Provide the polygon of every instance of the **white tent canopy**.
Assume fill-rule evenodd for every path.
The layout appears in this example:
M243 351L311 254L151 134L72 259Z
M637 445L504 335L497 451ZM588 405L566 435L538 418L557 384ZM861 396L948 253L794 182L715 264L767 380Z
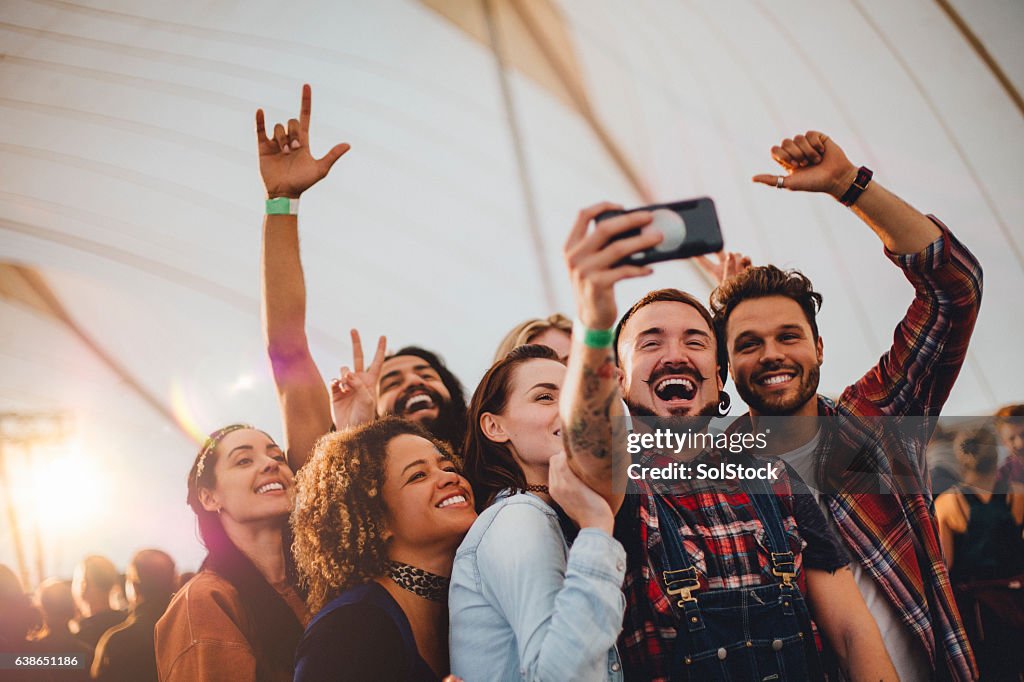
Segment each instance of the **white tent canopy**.
M65 411L74 415L76 457L104 495L86 515L90 491L59 502L71 522L41 521L48 572L65 572L85 552L107 553L122 565L133 549L159 545L190 568L202 557L185 504L185 477L196 447L189 437L239 419L281 434L259 323L258 276L262 198L253 138L253 113L261 105L271 121L296 117L301 83L313 84L313 153L347 140L353 148L302 201L301 230L314 355L326 376L351 360L347 329L439 350L471 391L505 331L523 319L575 307L561 261L560 246L579 208L606 198L629 205L707 195L715 199L728 248L807 273L826 299L819 321L826 347L821 391L836 395L884 352L913 293L866 226L828 198L777 191L750 183L751 174L775 170L767 151L782 138L811 128L825 131L890 189L946 222L985 265L985 300L967 361L945 412L980 415L1023 397L1015 339L1024 338L1024 319L1015 313L1024 282L1023 192L1024 124L1018 93L1024 82L1024 4L1010 0L952 3L958 26L939 2L878 0L675 2L503 0L272 3L9 0L0 7L0 259L32 270L68 315L63 319L20 285L0 288L0 413ZM619 287L620 308L651 288L673 285L706 297L709 283L691 265L669 262L648 279ZM30 491L22 447L6 444L7 476ZM14 564L7 524L0 527L0 562Z

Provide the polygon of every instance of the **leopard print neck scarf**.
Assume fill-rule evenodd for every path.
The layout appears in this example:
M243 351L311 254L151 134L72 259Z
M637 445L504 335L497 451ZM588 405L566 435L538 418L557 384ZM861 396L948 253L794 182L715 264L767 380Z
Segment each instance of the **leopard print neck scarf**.
M450 579L407 564L396 562L389 562L388 575L395 583L404 589L426 599L437 602L447 602Z

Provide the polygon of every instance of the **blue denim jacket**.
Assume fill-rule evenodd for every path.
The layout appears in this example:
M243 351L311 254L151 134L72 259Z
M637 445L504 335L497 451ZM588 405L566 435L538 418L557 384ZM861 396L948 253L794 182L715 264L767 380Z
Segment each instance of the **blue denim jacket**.
M619 542L599 529L582 529L569 549L554 510L534 495L504 492L477 519L455 555L449 595L451 672L469 682L508 680L568 681L573 680L623 680L615 643L622 626L625 600L621 590L626 564L625 551Z

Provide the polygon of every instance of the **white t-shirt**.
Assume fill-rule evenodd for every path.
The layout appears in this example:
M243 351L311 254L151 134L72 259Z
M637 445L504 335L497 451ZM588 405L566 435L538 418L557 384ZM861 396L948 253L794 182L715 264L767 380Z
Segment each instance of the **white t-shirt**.
M863 568L858 561L852 561L851 568L855 581L869 611L877 623L884 643L901 680L912 682L927 680L931 674L931 665L921 645L905 625L879 585ZM822 501L815 483L815 453L819 440L820 430L808 443L780 456L801 478L811 490L837 538L842 537L833 519L828 505Z

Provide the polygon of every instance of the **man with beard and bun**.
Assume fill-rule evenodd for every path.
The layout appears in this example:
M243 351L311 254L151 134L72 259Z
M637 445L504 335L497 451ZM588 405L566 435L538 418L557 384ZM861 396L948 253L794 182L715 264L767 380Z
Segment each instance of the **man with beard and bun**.
M795 191L827 193L851 208L882 240L887 254L915 288L915 298L895 332L893 345L870 370L833 401L817 394L823 346L815 318L822 299L803 274L770 266L751 268L722 283L711 297L717 328L727 347L733 380L751 412L733 427L740 431L757 427L766 416L807 417L771 423L785 438L773 449L815 487L820 506L853 557L856 582L880 628L890 654L903 680L947 679L970 680L976 675L973 657L955 603L937 535L925 453L935 422L963 363L980 304L982 275L978 261L937 219L923 215L871 179L871 171L854 167L833 140L812 130L773 147L772 155L788 172L786 176L757 175L753 181Z
M305 330L306 290L300 256L297 214L300 195L326 176L335 162L350 149L348 144L335 145L324 157L315 160L309 148L309 124L311 109L311 89L304 85L299 119L291 119L286 127L277 123L272 137L267 137L262 109L257 112L256 121L260 171L268 197L264 222L261 267L262 319L270 361L281 408L288 459L293 470L298 470L308 457L315 442L332 429L358 425L389 413L423 424L432 434L458 448L465 434L465 399L459 382L436 354L417 347L407 347L385 358L386 338L380 337L373 360L365 366L360 336L352 329L353 368L342 367L340 378L332 381L330 395L313 360Z
M676 289L655 290L636 303L612 333L617 313L613 287L618 280L650 274L650 268L616 264L633 253L660 243L662 235L652 231L616 241L612 238L651 223L651 213L637 212L602 221L590 232L587 226L602 212L620 207L605 203L582 211L565 245L565 258L576 295L578 317L560 406L567 454L573 470L607 501L616 514L615 535L627 551L624 588L627 606L619 647L626 679L663 680L707 679L823 679L810 614L835 650L850 680L896 680L879 633L853 581L844 552L831 535L820 510L807 495L792 495L801 485L783 469L775 482L742 484L736 480L678 483L628 477L632 464L658 469L679 462L717 464L729 459L728 453L695 449L665 453L647 449L632 459L613 451L613 421L625 400L633 415L685 418L693 432L706 431L711 417L728 398L721 392L725 375L711 315L696 298ZM637 431L650 427L634 419Z

